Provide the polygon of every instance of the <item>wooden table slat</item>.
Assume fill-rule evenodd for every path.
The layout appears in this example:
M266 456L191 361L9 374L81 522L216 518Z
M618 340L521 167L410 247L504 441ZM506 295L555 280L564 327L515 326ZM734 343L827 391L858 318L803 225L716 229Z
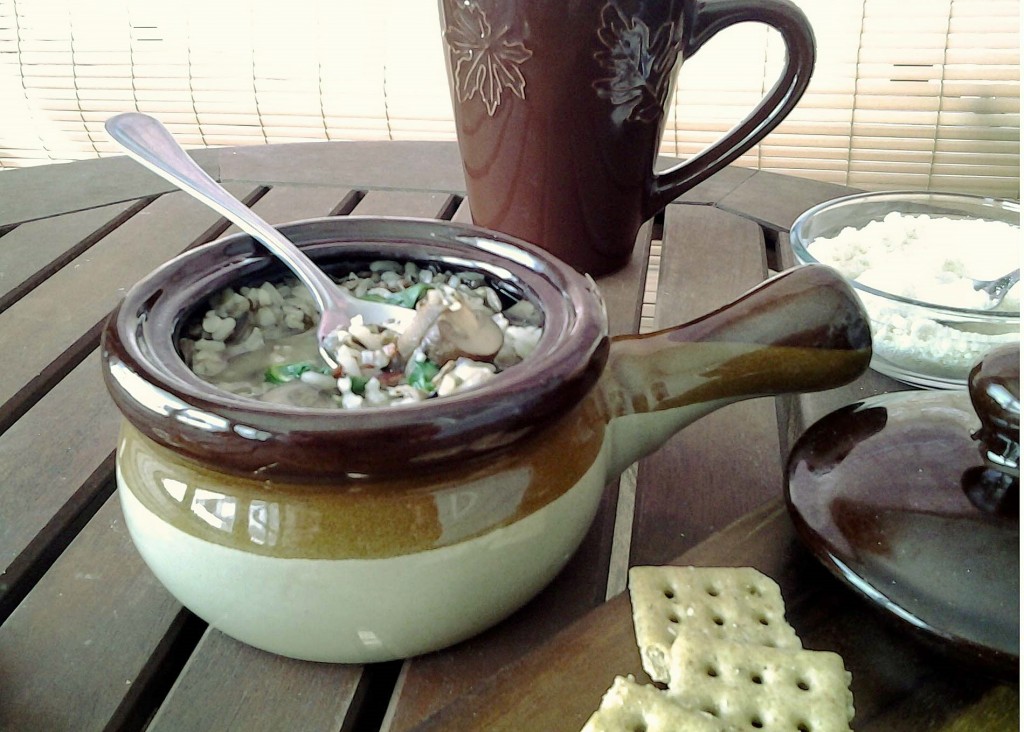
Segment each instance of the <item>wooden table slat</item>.
M366 193L353 210L351 214L363 216L401 216L423 218L437 218L448 209L452 198L451 194L439 192L403 191L375 190Z
M908 638L903 628L835 580L800 544L779 498L789 446L810 422L837 407L878 392L907 388L871 371L846 387L821 393L740 402L699 420L608 484L592 528L561 574L537 597L498 625L455 647L413 659L363 667L296 662L247 647L211 628L178 605L147 569L126 534L111 477L118 415L105 392L96 361L99 328L127 287L178 252L223 234L229 225L207 208L125 157L0 174L0 340L6 350L0 385L0 574L0 729L104 732L283 729L336 730L579 730L616 673L641 673L625 593L604 600L622 586L630 564L664 562L756 566L780 581L792 623L808 647L840 651L854 675L857 732L943 732L1015 729L1020 707L1018 685L1002 686L945 662ZM730 166L684 194L655 222L644 225L628 267L597 282L607 303L610 334L635 333L641 324L667 327L704 315L792 261L784 238L795 217L815 203L854 192L846 187ZM274 223L332 214L471 218L456 143L328 142L201 150L192 153L213 175Z
M121 202L127 202L176 190L174 185L124 155L101 159L85 160L73 163L48 165L4 171L3 187L7 194L0 196L0 227L89 209ZM189 153L207 173L219 180L222 150L211 149L207 150L194 150Z
M351 193L350 189L341 187L301 186L278 185L271 188L250 207L266 221L276 225L311 218L329 216ZM241 231L237 226L232 225L219 236L227 236Z
M6 346L5 368L0 371L0 431L47 388L96 346L99 327L129 287L156 267L206 236L221 220L217 214L184 193L174 193L163 196L127 221L0 314L0 339ZM242 197L252 190L252 185L236 186L232 192Z
M108 723L131 706L133 695L144 687L153 655L164 645L182 609L146 567L130 541L115 495L104 505L0 628L0 657L3 669L0 699L0 728L28 732L75 732L106 729Z
M468 198L462 198L458 207L452 216L452 221L462 223L469 224L473 224L470 204Z
M147 203L147 198L140 201L120 203L61 216L24 223L0 237L0 312L84 251L125 219L139 210Z
M915 641L830 576L799 544L784 506L778 500L768 502L669 563L682 565L755 567L780 582L788 616L806 648L839 651L852 674L855 708L854 728L859 732L922 732L926 730L986 732L1010 732L1019 717L1019 693L1012 687L998 685L922 651ZM632 674L643 683L650 683L641 666L634 635L628 594L621 594L581 618L546 643L477 685L471 692L414 728L413 732L510 732L527 729L549 732L578 732L616 675ZM984 719L987 724L970 727L953 727L965 714L971 719ZM886 656L879 655L878 648L887 648Z
M113 468L112 458L120 416L107 394L100 375L99 354L97 350L31 408L25 416L0 437L0 464L7 466L0 488L0 535L0 624L26 589L23 584L32 582L45 567L46 562L68 542L66 535L104 490L108 490ZM32 460L18 459L30 455Z
M689 190L676 199L675 203L698 204L716 204L758 172L752 169L730 166Z
M762 171L757 171L717 202L717 206L773 229L788 232L796 218L807 209L824 201L855 193L854 189L839 185L813 181L797 177Z
M778 465L777 419L774 399L757 399L728 406L697 421L669 440L669 444L640 461L630 564L665 562L771 497L781 495L781 475ZM671 205L666 213L655 319L657 328L688 322L722 306L764 279L767 270L761 229L754 223L708 206ZM715 247L698 247L699 241L714 241Z
M365 672L361 666L306 663L270 654L243 644L213 629L208 628L146 732L207 732L211 730L292 730L300 719L302 732L339 732L353 708Z
M371 189L463 193L465 189L464 176L456 142L442 142L427 144L404 141L366 141L355 145L332 142L312 142L236 148L223 151L219 158L219 181L262 181L269 185L291 184L344 186L359 190Z

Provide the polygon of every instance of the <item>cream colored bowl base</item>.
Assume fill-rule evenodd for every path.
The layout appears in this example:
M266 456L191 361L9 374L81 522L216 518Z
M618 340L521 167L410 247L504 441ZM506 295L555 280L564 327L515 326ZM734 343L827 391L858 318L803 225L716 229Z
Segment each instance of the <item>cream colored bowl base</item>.
M490 627L528 601L556 575L577 548L594 517L605 482L604 460L599 458L578 484L554 501L521 520L478 537L438 549L380 559L302 559L261 556L199 539L165 522L144 506L124 483L120 468L117 472L120 499L129 533L152 572L182 604L215 628L252 646L289 657L324 662L365 663L409 657L448 646Z

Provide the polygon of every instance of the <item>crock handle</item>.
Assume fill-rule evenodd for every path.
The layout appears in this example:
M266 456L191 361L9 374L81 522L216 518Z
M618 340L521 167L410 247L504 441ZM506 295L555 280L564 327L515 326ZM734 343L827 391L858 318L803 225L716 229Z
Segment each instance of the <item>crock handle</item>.
M858 296L836 271L823 265L807 265L790 269L761 284L732 303L690 323L645 335L615 337L601 382L609 423L629 427L612 431L622 433L614 468L621 468L658 447L668 436L700 417L728 403L752 397L830 389L852 381L867 369L872 355L869 321ZM659 419L643 418L658 413Z

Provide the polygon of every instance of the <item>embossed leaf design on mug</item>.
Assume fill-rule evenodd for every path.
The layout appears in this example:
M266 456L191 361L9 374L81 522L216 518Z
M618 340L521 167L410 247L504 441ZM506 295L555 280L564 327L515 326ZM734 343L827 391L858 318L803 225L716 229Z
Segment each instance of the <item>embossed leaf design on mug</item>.
M452 77L456 95L463 102L476 97L485 105L488 115L493 115L500 102L503 91L507 90L524 100L525 80L518 67L532 55L522 42L510 40L506 37L509 29L505 26L495 32L478 6L468 5L455 18L455 23L445 32L453 63Z
M602 25L597 35L606 48L595 56L610 75L592 82L598 96L608 100L613 106L612 114L619 120L633 120L656 123L662 116L662 102L668 95L668 86L677 57L681 53L682 39L676 23L669 23L653 31L639 18L628 18L614 3L608 3L602 12Z
M576 0L440 0L440 14L457 132L474 223L537 243L582 271L597 275L613 271L628 262L640 225L674 199L738 158L778 125L802 97L814 66L814 38L806 16L788 0ZM775 86L748 116L721 139L692 158L662 172L653 170L679 65L722 29L746 21L765 23L779 30L787 50L786 64Z

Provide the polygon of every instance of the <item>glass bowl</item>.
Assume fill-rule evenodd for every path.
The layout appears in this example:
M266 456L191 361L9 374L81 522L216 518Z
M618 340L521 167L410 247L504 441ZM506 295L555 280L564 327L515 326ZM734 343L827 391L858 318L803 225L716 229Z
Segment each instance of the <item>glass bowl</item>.
M931 263L946 267L945 278L995 279L1019 264L1019 240L1014 236L1014 262L1002 267L986 248L990 242L972 226L964 227L963 221L1000 222L1020 228L1019 202L975 195L896 191L858 194L824 202L802 213L790 231L790 243L797 263L822 263L838 269L854 287L870 317L874 351L871 368L892 378L922 388L965 389L970 368L995 347L1020 341L1019 285L1012 290L1000 310L986 310L960 300L928 301L938 290L937 273L930 273ZM903 241L918 234L916 254L896 255L886 263L874 257L881 250L899 251ZM959 286L959 293L978 296L963 280L945 286ZM930 291L915 297L893 291L907 287ZM859 271L869 255L873 261L870 273ZM915 218L926 215L931 221Z

